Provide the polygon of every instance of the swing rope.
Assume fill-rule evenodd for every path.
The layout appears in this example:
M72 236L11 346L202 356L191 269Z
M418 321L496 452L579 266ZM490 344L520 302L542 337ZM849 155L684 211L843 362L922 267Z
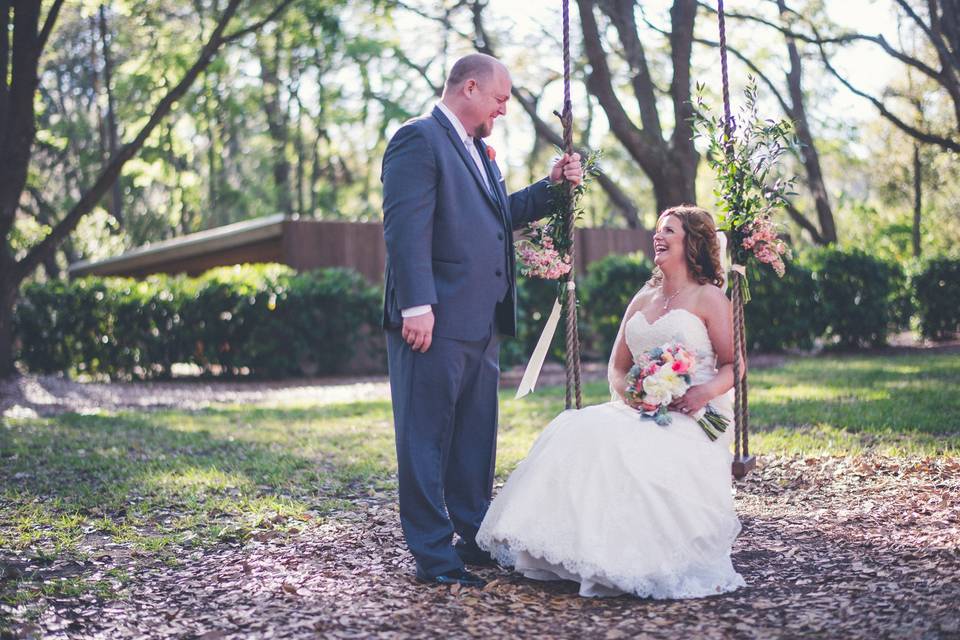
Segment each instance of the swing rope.
M744 296L743 292L745 275L738 269L733 269L732 294L734 329L734 384L735 394L734 407L735 429L734 435L735 453L732 469L733 475L738 479L743 478L755 465L755 459L749 455L748 428L749 415L747 395L748 391L745 356ZM728 156L733 156L733 137L735 126L731 113L729 90L724 5L723 0L718 0L718 16L724 119L725 149Z
M566 231L568 239L568 252L571 268L563 282L565 286L561 294L565 309L566 347L565 353L566 377L566 392L565 407L570 410L574 400L577 409L582 408L581 385L580 346L578 333L575 282L574 278L575 270L574 235L575 229L574 201L572 194L574 188L571 183L570 188L569 208L566 219ZM572 112L570 66L569 11L569 0L562 0L562 8L564 99L563 108L560 118L563 129L563 137L564 153L573 154L572 129Z

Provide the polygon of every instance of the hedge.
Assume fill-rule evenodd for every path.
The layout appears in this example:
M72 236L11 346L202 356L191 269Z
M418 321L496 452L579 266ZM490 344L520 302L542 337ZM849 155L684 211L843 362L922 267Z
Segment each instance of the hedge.
M912 285L915 297L920 328L924 337L936 340L946 339L960 330L960 259L936 258L927 261L913 278Z
M751 300L744 308L746 326L745 332L748 349L754 351L780 351L793 348L800 349L811 349L817 338L822 336L826 328L824 316L819 312L820 294L812 269L800 263L794 262L788 265L785 275L780 279L771 269L751 267L747 273Z
M118 378L152 378L169 376L173 363L193 363L209 374L249 373L259 376L315 375L339 372L358 348L378 343L366 337L378 331L381 290L366 283L358 273L341 268L297 274L282 265L244 265L214 269L197 278L153 276L145 280L89 278L69 282L55 281L25 286L15 316L20 361L35 372L78 371ZM750 269L751 302L746 306L747 338L750 350L810 349L820 339L846 347L883 344L889 331L906 326L915 304L924 336L940 340L960 329L960 260L942 258L930 260L908 281L901 266L858 251L820 249L791 263L783 280L766 270ZM578 285L583 356L602 360L607 357L627 303L651 276L652 264L641 254L609 256L590 265ZM557 283L521 278L518 284L518 339L502 342L502 367L525 363L535 345L557 294ZM551 357L562 362L565 343L560 329L551 346Z
M619 329L627 305L652 275L653 263L643 254L638 252L625 255L611 254L589 265L582 284L583 290L582 296L585 312L585 327L590 333L590 339L585 341L586 346L605 359L609 354Z
M20 360L28 369L38 372L78 371L118 378L153 378L170 376L172 363L193 363L207 373L237 374L248 373L258 376L312 375L339 371L357 349L359 336L378 320L381 292L352 270L330 269L298 274L282 265L242 265L214 269L197 278L152 276L142 281L118 278L86 278L70 282L58 281L25 286L15 314Z
M904 327L909 323L910 300L905 273L901 266L856 249L846 251L835 248L824 248L812 253L809 259L819 294L818 312L823 318L827 338L841 347L877 346L885 344L887 335L891 330Z

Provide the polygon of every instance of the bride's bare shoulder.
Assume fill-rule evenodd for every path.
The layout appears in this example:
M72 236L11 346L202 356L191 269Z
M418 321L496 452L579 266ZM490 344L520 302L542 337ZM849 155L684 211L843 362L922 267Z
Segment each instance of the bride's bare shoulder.
M719 313L726 313L732 308L730 301L725 294L724 290L712 284L702 284L697 289L697 296L695 305L701 317L708 318Z
M657 288L648 282L643 285L643 286L635 295L632 302L643 301L647 301L655 295Z

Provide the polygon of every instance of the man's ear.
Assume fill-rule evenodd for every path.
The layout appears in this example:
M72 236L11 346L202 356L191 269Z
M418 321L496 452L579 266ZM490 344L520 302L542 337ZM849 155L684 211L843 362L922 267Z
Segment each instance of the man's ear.
M477 82L473 79L468 79L464 84L463 89L464 93L469 97L474 92L477 90Z

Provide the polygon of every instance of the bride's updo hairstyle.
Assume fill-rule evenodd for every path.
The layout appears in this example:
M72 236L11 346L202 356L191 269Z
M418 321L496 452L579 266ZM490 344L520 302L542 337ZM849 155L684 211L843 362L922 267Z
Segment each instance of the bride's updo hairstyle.
M664 217L672 215L679 220L685 233L684 245L688 269L692 278L700 284L710 283L723 289L724 283L716 225L710 213L703 209L692 205L681 205L664 210L658 218L658 224ZM656 266L648 284L659 287L663 278L663 272Z

